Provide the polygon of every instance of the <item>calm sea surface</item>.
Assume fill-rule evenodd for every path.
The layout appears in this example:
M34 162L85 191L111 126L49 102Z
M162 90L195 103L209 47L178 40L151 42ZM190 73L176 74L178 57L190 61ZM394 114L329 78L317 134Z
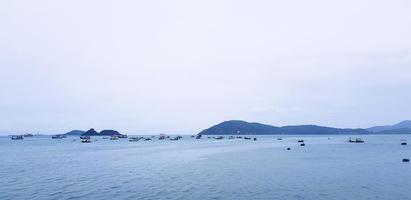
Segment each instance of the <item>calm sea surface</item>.
M411 143L411 136L407 135L361 136L366 142L362 144L347 143L348 136L285 136L280 142L276 136L259 136L257 141L243 140L214 140L205 138L196 140L186 136L181 141L148 141L130 142L126 139L111 141L96 137L90 144L82 144L77 137L62 139L51 139L47 137L26 138L22 141L13 141L6 137L0 137L0 200L17 199L146 199L254 199L385 199L411 199L411 163L403 163L402 158L411 158L411 144L402 147L399 140L406 139ZM306 147L300 147L297 143L297 139L305 139ZM291 147L290 152L285 149Z

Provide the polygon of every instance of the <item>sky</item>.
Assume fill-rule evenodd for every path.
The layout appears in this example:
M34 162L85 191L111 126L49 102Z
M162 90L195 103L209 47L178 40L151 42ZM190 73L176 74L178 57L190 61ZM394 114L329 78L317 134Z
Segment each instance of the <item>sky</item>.
M411 0L343 0L339 1L319 0L294 0L286 1L264 0L171 0L138 1L132 0L26 0L1 0L0 8L0 134L17 133L63 133L73 129L116 129L123 133L137 133L141 134L164 133L192 134L226 120L236 119L278 125L313 124L338 127L366 128L370 126L392 124L411 118Z

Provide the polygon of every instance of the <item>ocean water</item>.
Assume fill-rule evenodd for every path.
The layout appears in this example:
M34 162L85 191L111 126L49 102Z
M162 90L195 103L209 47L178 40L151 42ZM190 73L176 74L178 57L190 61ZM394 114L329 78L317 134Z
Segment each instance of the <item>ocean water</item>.
M348 136L282 136L283 140L279 141L276 136L258 136L258 141L244 140L216 140L204 138L199 141L186 136L181 141L149 141L129 142L127 138L113 141L96 138L89 144L83 144L75 137L57 140L46 137L26 138L22 141L13 141L6 137L0 137L0 200L17 199L146 199L233 199L237 200L248 199L381 199L411 199L411 163L403 163L402 158L411 158L411 144L402 147L399 140L406 139L411 143L411 135L369 135L361 137L367 142L361 144L347 143ZM306 146L302 147L297 144L297 139L305 139ZM285 149L291 147L290 152Z

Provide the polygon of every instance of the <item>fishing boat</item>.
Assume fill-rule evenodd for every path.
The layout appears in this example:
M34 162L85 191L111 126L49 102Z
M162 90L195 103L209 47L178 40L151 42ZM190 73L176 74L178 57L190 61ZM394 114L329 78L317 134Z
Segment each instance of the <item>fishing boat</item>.
M132 137L128 140L131 142L137 142L142 138L138 137Z
M91 143L91 140L89 139L83 139L82 138L81 143Z
M110 137L110 140L118 140L120 138L118 136L114 135Z
M14 135L16 136L11 136L11 139L14 140L22 140L25 138L21 135Z
M52 139L61 139L66 138L66 135L60 134L56 134L58 135L54 135L53 134Z
M84 135L80 136L80 139L90 139L90 136L87 135L83 136ZM104 139L104 138L103 137L103 139Z
M349 141L351 143L364 143L364 140L360 139L362 138L358 138L352 139L350 136Z

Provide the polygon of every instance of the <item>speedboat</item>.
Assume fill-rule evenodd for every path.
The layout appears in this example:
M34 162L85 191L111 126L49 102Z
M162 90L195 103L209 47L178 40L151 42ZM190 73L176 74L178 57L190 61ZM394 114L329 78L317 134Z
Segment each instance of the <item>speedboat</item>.
M25 138L21 135L14 135L16 136L12 136L11 139L14 140L22 140Z
M365 141L360 138L354 138L356 139L349 138L349 142L352 143L365 143L363 142Z

